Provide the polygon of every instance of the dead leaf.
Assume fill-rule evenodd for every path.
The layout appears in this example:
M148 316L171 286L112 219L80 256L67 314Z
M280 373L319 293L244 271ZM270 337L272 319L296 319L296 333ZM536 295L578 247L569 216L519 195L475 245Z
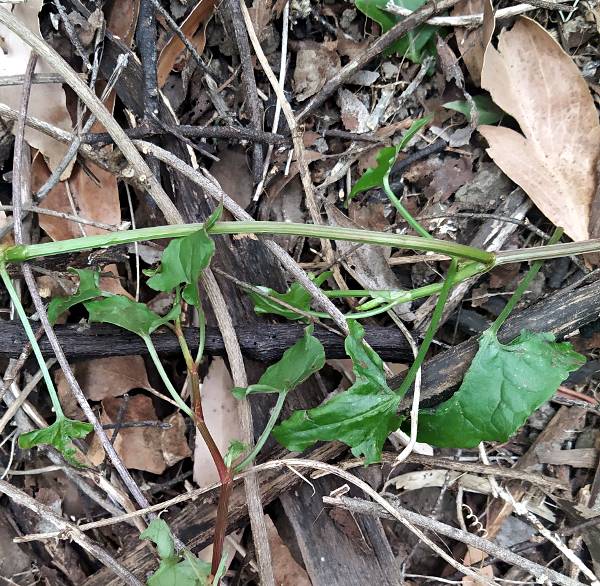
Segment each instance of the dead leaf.
M67 110L65 94L61 84L36 84L32 85L28 111L29 115L46 121L68 132L72 131L72 122ZM16 35L4 26L0 24L0 36L2 43L0 54L0 76L24 75L31 52L30 47ZM45 134L30 128L25 129L25 139L29 145L41 152L46 159L50 168L54 169L61 161L68 147ZM30 0L26 3L12 4L12 14L36 36L41 37L38 18L38 14L42 7L43 0ZM14 109L19 109L22 90L21 85L0 87L0 101ZM53 69L43 59L38 58L35 73L54 73ZM62 178L68 177L72 168L72 163L63 173Z
M305 569L295 560L286 544L282 540L272 520L268 515L264 515L267 534L271 555L274 578L277 586L311 586L311 582Z
M210 172L219 183L224 192L230 194L233 199L244 209L251 203L253 192L253 179L252 174L249 168L246 153L241 149L231 148L227 148L217 154L220 160L213 165Z
M156 474L162 474L166 468L191 455L185 434L186 427L182 415L177 413L166 420L174 425L169 429L161 429L157 427L125 428L120 430L114 443L114 447L127 468L147 471ZM141 394L130 397L121 422L138 421L156 421L157 417L150 397ZM103 410L100 421L104 424L116 422L122 403L122 399L114 397L108 397L102 402ZM94 436L87 456L96 466L104 460L104 452L96 436Z
M273 16L273 5L272 0L254 0L251 8L248 9L252 21L254 25L255 31L260 41L263 40L263 36L266 28L269 24Z
M341 111L341 118L344 126L349 132L362 133L367 132L371 129L369 125L369 111L363 102L353 93L346 89L341 89L338 93L338 101Z
M126 46L131 46L134 36L138 18L140 0L113 0L105 10L107 27L113 35L121 39Z
M296 63L293 78L293 87L296 94L295 98L299 102L303 101L316 94L324 85L326 81L336 73L341 67L340 57L336 51L324 43L311 42L300 42L296 57Z
M112 174L89 163L90 169L99 183L90 178L80 166L75 167L68 181L59 182L50 192L44 200L44 207L56 211L80 216L86 219L106 224L117 225L121 224L121 212L116 179ZM106 234L107 230L94 226L86 225L52 216L40 215L39 220L40 226L54 241L76 238L86 235ZM50 175L49 169L40 157L36 157L33 161L31 170L32 178L32 188L35 192L43 185ZM73 208L69 199L68 189L70 189L75 208Z
M190 43L194 46L197 52L201 54L203 52L206 42L206 26L214 14L215 6L214 0L200 0L181 24L180 26L181 30ZM169 75L176 65L185 49L184 45L178 36L174 35L171 39L161 51L158 59L157 74L159 88L163 87Z
M588 239L590 208L595 186L595 165L600 155L600 126L597 113L587 85L575 63L543 28L534 21L520 16L512 29L501 32L498 51L490 45L486 51L482 76L482 87L490 92L495 103L517 120L524 135L504 127L482 126L478 128L490 145L487 152L500 168L516 183L521 186L537 206L555 225L564 227L568 236L577 241Z
M445 158L440 166L434 170L429 184L425 187L424 192L427 197L429 204L437 202L444 202L455 192L473 179L474 175L472 168L473 160L467 156L458 158L449 157Z
M223 358L215 358L211 363L207 375L203 381L201 389L203 411L206 418L207 425L221 453L225 454L231 441L242 439L241 425L239 420L237 400L232 395L233 382ZM219 478L212 458L204 441L197 433L194 452L194 468L193 479L200 487L216 482Z
M458 16L484 13L484 20L482 25L475 28L455 27L455 35L459 51L472 80L478 87L481 83L481 74L485 51L491 40L495 26L495 22L491 0L461 0L453 9L452 16Z
M116 357L101 358L79 362L73 365L75 376L87 398L94 401L100 401L110 397L118 397L134 389L142 389L153 390L149 382L144 361L141 356L114 356ZM57 379L59 386L64 378L62 371L58 371Z

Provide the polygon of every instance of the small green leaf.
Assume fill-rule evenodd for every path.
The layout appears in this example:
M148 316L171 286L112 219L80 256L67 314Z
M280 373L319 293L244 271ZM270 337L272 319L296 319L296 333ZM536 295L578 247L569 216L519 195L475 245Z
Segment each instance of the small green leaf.
M414 121L411 126L402 138L398 145L384 148L379 151L376 160L377 164L376 167L367 169L354 185L347 199L348 202L360 193L383 185L384 178L389 175L398 155L408 144L413 137L425 126L432 120L432 116L428 116Z
M140 539L152 541L156 545L158 554L161 559L158 570L147 580L148 586L207 586L210 573L210 564L200 560L187 550L183 550L183 556L176 553L173 539L170 529L165 521L159 518L152 521L144 532L140 533Z
M248 448L246 444L238 440L234 440L230 442L227 452L224 457L224 462L227 468L231 468L236 459L240 457Z
M54 423L46 428L36 430L20 435L18 440L19 446L23 449L28 449L40 445L50 445L56 448L65 458L68 462L77 467L81 467L82 463L75 458L76 451L71 440L85 437L93 430L93 426L89 423L69 419L65 417L58 417Z
M140 535L140 540L147 540L151 541L156 545L158 554L161 559L167 559L175 557L175 550L173 537L167 523L162 518L153 519L148 526Z
M254 311L258 314L272 314L279 315L288 319L293 320L304 319L304 316L277 303L274 299L279 299L287 304L304 312L309 311L312 298L310 293L299 283L294 282L284 294L267 287L256 288L264 292L264 296L250 290L249 295L254 304ZM320 287L325 280L330 277L332 273L330 271L326 271L315 277L309 274L313 282Z
M267 389L272 389L272 392L287 393L299 385L321 369L325 363L325 354L324 349L320 341L312 335L314 327L310 326L305 329L304 336L284 352L282 358L276 363L268 367L261 377L256 385L251 385L245 389L237 387L232 391L238 399L257 392L263 392Z
M490 125L501 121L506 114L491 99L489 95L481 95L473 96L478 114L478 125ZM444 107L458 112L464 115L470 123L471 115L470 107L467 101L453 101L443 104Z
M532 412L549 399L569 373L577 369L585 363L585 358L573 350L569 343L556 343L552 334L524 332L509 344L501 344L491 330L487 330L482 336L477 353L458 391L447 401L434 410L424 410L419 417L419 431L418 440L441 447L473 448L483 441L507 441L521 427Z
M396 41L383 54L390 55L396 53L401 57L405 57L415 63L421 63L426 56L435 54L435 41L434 37L437 27L425 24L417 27ZM382 28L382 32L386 32L399 22L405 18L385 11L388 0L355 0L356 7L367 16L377 22ZM395 0L396 5L414 11L421 7L427 0Z
M395 414L401 398L387 386L382 360L374 351L363 343L364 330L357 321L352 320L348 322L350 333L345 342L346 352L352 359L356 381L349 390L340 393L316 408L298 411L274 429L273 435L279 442L291 451L302 451L318 441L328 441L339 440L349 445L356 457L365 456L365 465L379 461L384 443L389 434L399 428L403 419Z
M223 213L224 205L222 200L219 205L212 213L209 217L204 224L204 229L208 232L220 219Z
M152 311L144 304L136 302L124 296L116 295L97 301L89 301L84 304L89 313L90 322L110 323L137 334L142 337L148 337L154 330L179 316L180 308L177 304L166 316L162 317Z
M144 271L148 275L152 275L146 285L157 291L169 292L175 289L181 284L185 285L182 295L185 301L195 306L199 306L200 302L197 283L203 270L208 266L215 250L214 242L208 235L205 229L201 229L189 235L172 240L163 253L160 266L156 271Z
M73 295L64 297L58 297L51 300L48 306L48 318L51 324L55 324L57 319L66 311L73 306L79 303L90 300L103 295L103 293L99 288L99 281L100 275L98 271L86 269L70 269L70 272L76 273L79 278L79 284L77 292Z

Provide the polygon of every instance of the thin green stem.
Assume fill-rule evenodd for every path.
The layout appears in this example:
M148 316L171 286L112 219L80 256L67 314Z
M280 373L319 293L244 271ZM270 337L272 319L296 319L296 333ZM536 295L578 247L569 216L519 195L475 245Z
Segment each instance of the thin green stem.
M386 174L383 179L383 189L390 201L413 230L423 238L434 239L431 235L407 210L393 191L389 183L389 175Z
M206 317L203 308L201 300L197 308L199 324L198 325L199 331L199 335L198 348L195 363L197 367L202 360L203 355L204 353L206 337Z
M470 246L434 239L349 228L320 225L273 222L247 221L249 222L217 222L207 231L211 234L251 234L294 235L326 239L330 239L424 251L429 251L480 262L489 265L494 265L495 255ZM152 240L185 236L202 228L203 224L181 224L168 226L144 228L47 243L9 247L3 251L3 259L8 262L20 262L41 257L119 245L146 240Z
M244 458L244 460L235 467L235 472L236 474L242 471L246 466L250 465L257 456L266 442L272 430L275 425L283 407L287 393L280 392L278 396L277 401L271 412L270 417L264 429L251 452Z
M503 324L512 312L543 265L544 260L535 260L532 264L528 272L519 284L517 288L505 306L492 325L490 330L496 335ZM559 241L563 233L563 228L556 228L549 241L549 246Z
M450 264L447 275L440 292L439 297L431 317L430 323L416 357L401 385L396 392L400 397L404 396L416 378L416 375L424 360L432 342L442 316L444 307L453 284L457 268L457 260L453 259Z
M51 377L47 367L37 340L18 295L13 285L4 263L0 263L0 275L18 315L31 346L46 384L49 393L53 408L57 418L64 418L64 413Z
M161 362L155 347L150 337L146 336L142 337L146 345L150 356L164 384L172 398L181 410L193 419L194 419L194 415L191 409L183 400L171 382Z

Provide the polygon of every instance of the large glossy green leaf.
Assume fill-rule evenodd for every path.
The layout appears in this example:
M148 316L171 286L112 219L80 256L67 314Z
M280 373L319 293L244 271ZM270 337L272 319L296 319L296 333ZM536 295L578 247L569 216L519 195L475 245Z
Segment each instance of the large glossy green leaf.
M552 334L524 332L510 344L505 345L500 343L493 332L489 330L482 335L477 353L458 391L447 401L434 410L424 410L419 417L419 441L426 442L440 447L473 448L483 441L507 441L536 408L549 399L569 373L577 369L585 362L585 358L573 350L569 343L556 343Z
M18 440L19 446L23 449L28 449L40 445L50 445L57 449L65 458L72 465L80 467L83 464L75 458L76 451L72 444L72 440L86 437L93 429L93 426L89 423L69 419L64 417L58 417L54 423L48 427L26 433L20 435Z
M136 302L124 296L115 295L98 301L90 301L83 303L89 313L90 322L110 323L137 334L142 337L146 337L159 327L174 319L180 313L180 306L175 306L166 316L162 317L152 311L144 304Z
M271 388L273 392L286 393L292 390L306 380L313 374L319 371L325 365L325 354L324 349L320 341L312 335L313 327L309 326L305 330L304 336L284 352L282 358L276 363L267 368L256 385L251 385L246 388L237 387L232 391L237 398L242 398L252 393L263 392Z
M420 26L409 32L394 43L384 53L388 55L395 53L410 60L415 63L421 63L426 55L435 55L435 41L434 37L437 27L425 24ZM355 0L356 7L367 16L377 22L382 28L382 32L386 32L404 17L396 16L384 10L389 0ZM395 4L413 11L421 7L427 0L395 0Z
M304 319L303 315L295 312L277 303L274 299L280 299L290 306L305 312L309 310L312 298L310 293L299 283L294 282L285 293L280 293L268 287L258 287L256 288L264 293L264 296L249 290L249 295L254 304L254 311L258 314L272 314L279 315L288 319L293 320ZM315 277L309 274L314 283L319 287L331 275L331 271L326 271Z
M65 297L58 297L51 300L47 310L49 322L52 324L56 323L56 321L63 313L76 304L96 298L103 294L99 287L99 281L100 275L98 271L87 269L70 269L72 272L77 274L79 278L79 283L77 292L73 295Z
M348 321L350 333L345 342L346 352L352 359L356 379L351 388L335 396L320 406L309 410L298 411L274 429L273 435L280 443L292 451L302 451L318 441L328 441L339 440L350 446L354 455L358 457L364 455L366 464L379 461L384 443L389 434L400 426L402 418L395 415L400 399L387 385L382 361L376 353L363 343L364 329L357 321Z
M382 148L379 152L376 159L376 166L371 168L367 169L354 185L348 197L348 202L360 193L383 185L383 180L390 173L398 155L408 144L413 137L426 125L433 119L430 115L429 116L415 120L410 127L396 146L386 147Z
M488 125L495 124L501 120L507 114L495 104L488 95L483 95L472 96L478 113L478 125ZM464 100L445 103L444 107L461 113L470 121L471 117L470 104Z
M152 275L147 282L148 286L155 290L167 292L174 290L180 285L184 285L182 296L186 302L196 306L200 303L197 283L203 270L208 266L215 250L215 244L204 228L187 236L172 240L163 252L161 263L158 269L154 271L144 271L148 275Z

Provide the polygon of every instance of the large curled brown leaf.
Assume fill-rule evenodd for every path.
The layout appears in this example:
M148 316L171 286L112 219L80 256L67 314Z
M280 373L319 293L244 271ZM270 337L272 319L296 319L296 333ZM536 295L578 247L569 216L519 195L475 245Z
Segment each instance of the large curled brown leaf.
M522 187L537 206L555 225L564 227L566 234L576 241L588 239L590 208L596 181L594 169L600 153L600 123L590 92L575 63L540 25L526 17L520 17L512 28L501 33L497 50L490 45L486 51L482 76L482 86L490 92L495 103L517 120L523 134L504 127L480 126L479 130L489 143L488 153L500 168L516 183Z

